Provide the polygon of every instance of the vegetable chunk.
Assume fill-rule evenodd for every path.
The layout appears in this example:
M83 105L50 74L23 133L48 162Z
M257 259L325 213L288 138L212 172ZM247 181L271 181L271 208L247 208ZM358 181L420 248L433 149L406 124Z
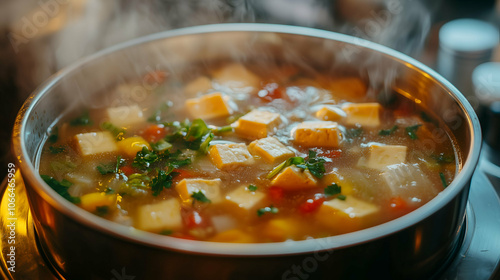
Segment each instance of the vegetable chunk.
M219 92L208 94L202 96L198 98L187 99L185 102L186 107L191 116L198 118L205 119L203 120L210 119L221 117L225 117L231 115L233 111L226 101L222 94Z
M82 156L86 156L104 153L116 152L119 149L115 143L115 138L110 132L104 131L106 132L94 132L78 134L75 136L79 150Z
M113 205L116 201L117 196L115 195L117 194L107 194L99 192L96 192L92 193L86 194L80 197L81 204L80 205L82 208L90 212L95 212L98 207L102 207L105 206L109 207Z
M182 227L181 206L177 199L172 198L159 203L143 205L139 206L137 210L137 214L135 222L137 228L147 231L173 230L177 230Z
M143 149L145 146L148 150L152 150L148 142L143 138L139 136L133 136L135 137L130 137L122 140L122 141L117 142L117 145L121 152L125 153L127 156L131 157L135 157L137 153Z
M254 110L243 116L237 121L234 124L235 132L241 136L247 138L255 139L267 137L281 122L281 118L280 114L261 110Z
M336 122L326 121L311 121L309 122L303 122L298 125L292 133L292 137L294 138L294 142L301 146L308 147L313 147L317 146L322 147L328 147L333 148L338 147L341 137L341 133Z
M107 115L109 119L109 122L117 126L124 127L133 125L141 123L145 121L145 118L141 109L137 104L129 106L124 106L109 108L107 110Z
M237 204L241 208L249 210L253 208L253 207L264 199L266 195L264 193L256 191L251 191L245 186L241 186L232 191L226 195L226 199Z
M250 143L247 149L254 155L260 156L261 158L270 163L281 162L295 155L295 153L282 144L277 138L273 137L269 137L257 140Z
M386 170L387 166L397 164L404 163L406 158L407 147L399 145L387 145L376 143L372 143L369 148L370 152L369 158L366 163L367 167L380 170Z
M381 108L380 104L376 103L347 103L342 106L342 109L347 113L346 122L349 125L354 125L358 124L362 126L369 127L378 127L380 124L379 112Z
M247 146L243 143L238 144L217 144L210 147L209 152L210 158L213 164L218 168L222 170L229 170L237 168L237 167L250 165L254 163L254 160L252 156L248 151Z
M210 180L202 179L183 179L175 187L181 198L185 203L192 203L193 200L192 195L199 192L203 193L206 198L212 203L216 203L222 200L221 191L220 192L221 180L219 179L214 179Z
M316 111L315 115L318 119L326 121L340 121L344 118L346 117L346 113L341 109L337 107L331 106L323 106L320 110Z
M288 166L279 174L272 180L271 185L273 186L280 187L286 189L292 190L301 189L313 188L317 186L317 181L312 175L309 170L305 170L295 166Z

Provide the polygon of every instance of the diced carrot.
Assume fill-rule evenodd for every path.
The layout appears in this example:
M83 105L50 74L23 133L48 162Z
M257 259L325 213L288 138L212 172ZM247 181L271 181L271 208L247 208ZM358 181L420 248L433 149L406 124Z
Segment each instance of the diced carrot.
M125 165L127 166L120 167L121 172L125 174L126 176L130 176L132 174L137 173L137 170L131 166L129 165Z
M395 197L392 197L390 200L390 206L392 209L399 210L403 210L407 209L407 203L404 199L399 196Z
M326 198L317 196L314 198L308 199L299 206L299 212L303 214L306 214L314 212L322 205Z
M185 215L183 220L186 227L186 228L190 229L201 226L204 222L204 221L200 214L196 211L193 211L188 213Z
M155 70L157 71L152 71L148 73L143 77L143 81L149 85L160 84L164 82L168 76L168 73L164 71L160 70Z
M342 154L342 150L326 150L319 153L318 154L319 156L329 158L337 158L341 156Z
M172 171L178 173L179 174L175 176L175 180L181 180L185 178L190 178L195 177L195 174L193 172L183 169L175 169Z
M268 190L269 195L272 202L275 203L280 203L282 200L284 196L284 192L283 188L277 187L270 187Z
M264 101L269 102L275 100L273 99L278 99L283 98L284 91L285 90L276 83L269 83L264 86L262 90L259 91L258 96Z
M164 138L167 132L164 126L160 124L161 125L154 125L150 126L144 130L141 134L142 137L147 141L151 143L154 143Z

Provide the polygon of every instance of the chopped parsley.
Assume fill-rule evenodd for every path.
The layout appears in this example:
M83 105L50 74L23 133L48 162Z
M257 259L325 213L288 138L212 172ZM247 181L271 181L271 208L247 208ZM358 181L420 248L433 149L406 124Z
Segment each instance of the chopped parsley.
M325 192L326 197L333 196L341 193L341 187L335 183L332 184L328 186L324 189L324 194Z
M446 188L448 186L444 173L440 172L439 174L443 187Z
M147 170L153 163L157 162L159 158L157 154L153 151L149 151L148 147L143 147L142 151L137 152L136 156L133 161L132 166L142 170Z
M43 180L55 191L60 195L69 201L76 204L81 202L79 197L77 197L71 196L68 191L69 187L73 184L72 183L64 179L60 182L53 178L53 177L46 175L40 175Z
M119 169L121 165L126 161L120 157L122 156L118 156L116 162L107 164L101 164L96 167L96 168L102 176L103 175L114 173L119 173Z
M166 136L165 139L168 143L176 144L184 148L198 151L203 154L207 154L210 141L212 140L214 136L211 130L202 119L194 119L191 123L187 120L183 122L179 122L165 123L166 127L170 127L174 132Z
M431 155L431 158L435 160L436 160L437 163L442 164L446 164L453 163L454 161L454 156L446 155L443 153L438 154L440 155Z
M101 124L101 128L105 130L109 131L114 135L116 140L119 141L123 140L124 136L125 132L126 134L126 129L119 127L116 126L109 122L104 122Z
M339 195L335 198L342 200L346 200L346 196L344 195Z
M84 111L81 116L78 117L73 119L69 122L71 126L89 126L93 124L92 119L91 121L89 113L88 111Z
M158 176L152 179L151 184L152 195L154 196L158 196L161 192L164 189L168 189L172 187L174 177L180 173L176 172L173 172L174 168L170 168L166 171L162 170L157 170Z
M191 196L193 199L193 205L195 201L198 201L204 203L211 203L211 200L206 197L204 193L200 190L198 192L194 192Z
M309 150L309 155L307 160L301 157L293 157L288 159L279 165L274 168L267 176L268 179L270 179L279 173L285 168L289 166L294 165L302 169L306 169L310 171L312 175L318 178L323 178L325 171L324 163L327 161L323 158L318 158L316 151Z
M267 213L277 214L279 212L278 208L275 207L271 205L271 206L258 209L257 212L257 214L259 217Z
M399 126L395 125L390 129L384 130L380 130L378 134L382 136L385 136L393 134L398 128L398 127Z
M49 150L51 154L57 154L62 153L66 151L66 147L61 145L62 146L49 146Z
M109 212L109 206L97 206L96 209L95 213L99 216L102 216L100 217L107 215Z
M252 192L255 192L257 190L257 186L251 184L251 185L248 186L248 190Z
M172 144L171 144L166 141L162 139L155 143L152 143L150 144L153 150L153 151L158 152L162 152L167 150L171 148L172 146Z
M419 139L416 133L419 127L423 125L420 124L415 125L411 126L410 126L405 129L409 137L413 140Z

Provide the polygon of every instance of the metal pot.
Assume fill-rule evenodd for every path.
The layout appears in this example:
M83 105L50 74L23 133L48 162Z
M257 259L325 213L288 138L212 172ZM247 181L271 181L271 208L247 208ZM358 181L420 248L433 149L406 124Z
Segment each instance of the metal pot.
M13 135L13 149L26 185L35 228L41 247L48 258L62 275L71 279L133 279L202 279L289 279L380 278L419 279L434 276L456 249L460 241L471 177L478 160L481 143L479 123L473 110L461 93L452 85L432 70L415 60L388 48L363 40L326 31L297 27L262 24L224 24L201 26L164 32L139 39L107 49L87 58L60 72L39 88L25 103L18 116ZM300 61L301 65L312 71L327 71L333 75L349 73L359 75L369 82L372 93L395 91L410 98L438 116L448 127L453 136L460 164L454 181L434 199L407 215L380 225L352 233L313 240L260 244L230 244L185 240L144 232L107 221L85 211L63 199L42 181L37 172L39 149L47 137L48 128L63 114L76 106L103 106L102 97L98 103L94 97L113 84L124 79L140 79L141 75L159 65L168 68L174 74L181 72L194 63L218 60L256 61L270 64L274 59ZM141 98L141 87L127 97Z

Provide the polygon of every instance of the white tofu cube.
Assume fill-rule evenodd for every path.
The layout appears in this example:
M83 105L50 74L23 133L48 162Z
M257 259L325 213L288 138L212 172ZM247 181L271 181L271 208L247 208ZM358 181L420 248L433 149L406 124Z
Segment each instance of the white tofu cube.
M177 230L182 228L181 207L179 202L176 198L172 198L155 204L142 205L138 207L135 222L135 227L142 230L149 231L157 232L163 230Z
M260 83L259 77L250 71L240 64L231 64L215 71L212 75L216 81L218 83L225 86L236 89L240 89L250 87L255 88L259 87Z
M241 186L230 192L226 195L226 199L236 204L241 208L248 210L252 209L255 206L264 199L266 195L264 193L257 191L253 192L249 190L246 186Z
M334 199L323 202L323 206L329 207L335 210L340 211L346 214L351 218L361 218L375 213L381 210L377 206L373 204L356 198L351 196L346 196L346 200Z
M318 110L315 114L316 118L321 120L328 121L336 121L336 122L340 121L347 116L345 112L341 109L335 106L323 106L322 108Z
M394 197L398 196L404 199L408 202L414 202L427 201L433 198L440 191L432 184L427 175L423 173L417 164L405 164L403 163L387 166L387 170L380 174L388 187L388 192L387 197Z
M141 109L138 105L132 105L130 106L124 106L108 108L106 111L109 119L109 122L117 126L122 127L132 126L132 125L141 123L145 121L145 118Z
M354 125L358 124L364 127L376 127L380 125L380 121L379 114L381 107L381 105L377 103L347 103L342 106L343 112L344 110L347 115L345 119L346 124L350 125Z
M386 145L378 143L371 143L369 146L369 156L367 161L365 162L362 161L358 162L358 165L365 165L367 167L383 171L390 165L405 163L407 148L406 146L396 145Z
M246 138L255 139L263 138L267 136L274 131L275 128L279 126L281 122L281 118L280 114L261 110L252 110L252 111L243 116L237 121L233 125L236 133L241 136Z
M326 147L333 148L338 147L341 139L341 133L338 126L336 122L326 121L312 121L300 123L292 132L292 136L295 143L301 146L306 147Z
M246 145L243 143L238 144L217 144L209 147L209 155L212 162L216 167L222 170L229 170L237 168L237 167L250 165L254 163L254 159L248 150Z
M191 203L192 199L191 195L200 191L213 203L221 202L222 198L220 189L221 187L221 179L213 179L209 180L205 179L182 179L175 187L181 198L185 203Z
M106 131L100 132L93 132L78 134L75 136L78 148L82 156L86 156L104 153L108 153L117 152L118 148L115 142L115 138L110 132Z
M281 162L295 155L295 153L288 148L283 144L275 137L268 137L253 141L249 144L248 149L252 154L260 157L266 161L272 164L277 162Z
M197 118L206 119L204 120L211 119L221 117L225 117L231 115L233 111L225 99L225 98L219 91L214 93L207 94L197 98L187 99L185 102L186 108L192 117Z
M287 167L272 180L271 186L275 186L280 187L286 189L293 190L313 188L317 187L317 181L308 170L305 170L298 167L292 165L292 166Z

